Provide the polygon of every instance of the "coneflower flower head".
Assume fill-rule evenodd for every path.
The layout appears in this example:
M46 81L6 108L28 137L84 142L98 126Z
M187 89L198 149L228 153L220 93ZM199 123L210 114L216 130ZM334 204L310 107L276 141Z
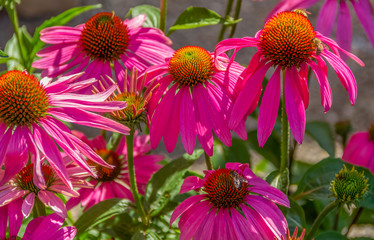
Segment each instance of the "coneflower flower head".
M262 101L259 111L258 129L257 134L259 145L263 146L270 135L274 126L279 108L281 89L285 97L285 104L287 116L292 134L298 143L302 142L305 132L305 109L309 106L308 68L310 67L317 79L321 89L321 102L326 113L330 108L332 103L332 95L330 86L328 82L326 60L330 63L345 88L348 92L351 103L354 104L357 96L356 80L348 66L340 57L338 51L340 50L363 66L362 60L342 49L332 40L315 31L307 17L308 13L304 10L297 9L293 11L277 13L266 22L264 28L258 32L254 38L246 37L239 39L230 39L224 40L217 44L215 51L216 56L231 49L235 49L231 62L239 49L246 47L257 47L258 51L253 57L248 66L241 76L244 81L244 85L233 107L229 121L229 127L233 129L254 110L253 105L258 103L258 97L262 91L262 82L266 73L271 66L275 67L275 72L271 77L262 97ZM218 69L226 69L219 61L214 63ZM281 70L285 77L282 89L280 76Z
M146 68L155 64L159 64L163 62L164 58L171 57L173 52L170 39L166 37L162 31L156 28L147 28L141 27L147 17L143 14L130 19L122 20L113 13L103 12L95 15L85 23L75 27L61 26L57 26L43 29L40 33L42 42L53 45L38 52L37 56L42 57L31 65L36 68L43 69L42 76L56 77L62 74L72 74L81 72L85 72L77 81L93 78L100 80L104 77L104 81L107 80L106 76L113 78L122 86L125 74L124 73L125 69L135 69L140 72L144 72ZM90 86L79 91L87 92L91 92ZM112 73L112 68L114 68L114 76ZM97 88L97 83L94 83Z
M344 168L339 171L335 178L331 183L331 190L334 196L341 204L346 204L349 209L353 204L357 207L359 203L364 197L367 192L369 186L368 181L369 179L364 177L364 172L359 173L353 166L349 171L344 164Z

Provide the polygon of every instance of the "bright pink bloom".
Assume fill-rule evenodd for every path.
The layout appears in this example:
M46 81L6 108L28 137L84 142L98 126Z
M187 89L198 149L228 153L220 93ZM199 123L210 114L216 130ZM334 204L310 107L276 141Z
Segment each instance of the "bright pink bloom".
M49 78L44 78L40 81L26 72L10 71L0 76L0 167L5 166L5 173L0 179L0 187L5 183L25 166L29 158L29 153L32 153L31 161L34 165L34 176L39 180L40 184L46 186L42 172L42 164L44 157L62 181L72 188L72 184L58 148L59 147L81 167L95 176L82 155L101 165L108 166L90 147L72 134L62 121L70 122L87 126L128 134L130 128L90 111L105 112L119 110L127 105L123 102L115 102L105 101L117 86L113 86L104 92L92 95L85 95L70 93L86 87L97 80L91 79L76 83L72 83L79 75L61 78L54 82Z
M62 217L66 218L66 207L63 201L54 193L59 193L71 197L75 197L79 196L79 193L67 187L63 181L56 175L51 166L42 164L41 168L43 175L43 183L39 182L39 179L35 178L33 168L33 164L31 163L26 166L21 170L3 186L0 189L0 207L4 206L13 202L22 197L23 199L21 210L22 209L23 216L28 217L32 210L36 199L38 199L47 206L52 208L51 209ZM93 186L80 178L89 175L80 168L73 165L65 158L65 164L67 167L67 172L73 187L86 188L92 187ZM4 170L0 170L0 176L4 174Z
M112 13L103 12L105 13L98 13L85 23L74 27L61 26L46 28L41 31L41 40L46 43L52 45L38 52L37 55L42 58L33 63L32 67L43 69L42 75L45 76L55 77L61 74L85 72L80 79L84 80L92 77L101 80L101 77L112 76L111 64L113 64L115 75L120 85L124 79L124 70L123 65L128 69L136 68L141 73L148 67L155 64L161 64L166 57L171 57L173 51L169 46L172 42L159 29L141 27L147 17L143 14L131 19L122 20Z
M374 124L372 124L368 132L357 132L351 136L344 150L342 158L345 161L351 164L368 168L374 175Z
M281 92L281 70L285 76L283 88L284 90L286 111L292 134L298 143L302 142L305 131L305 110L308 106L309 102L308 79L308 68L310 67L317 79L321 89L321 103L327 113L332 103L332 94L328 79L326 61L330 64L337 74L341 82L349 94L350 101L353 105L357 96L356 81L353 74L347 65L339 56L338 50L342 51L363 66L362 61L352 54L340 48L338 44L332 40L315 31L307 18L302 12L281 12L271 18L265 25L263 29L258 32L255 37L245 37L241 39L225 39L216 46L216 56L231 49L235 49L235 53L243 47L257 47L258 51L253 57L247 69L243 72L244 86L234 105L229 122L229 128L236 128L245 117L253 111L253 104L257 102L262 90L262 82L266 73L272 65L276 69L269 81L263 96L259 112L257 137L261 148L270 135L275 123L279 107ZM216 62L217 68L224 69L219 62ZM332 52L327 47L331 48Z
M337 44L347 51L350 51L352 39L352 23L349 9L346 0L326 0L320 11L317 23L317 30L326 36L330 35L334 27L335 21L337 25L336 34ZM353 6L354 10L372 45L374 48L374 30L373 7L369 0L349 0ZM279 12L288 11L295 9L302 9L308 8L321 0L281 0L268 16L268 18Z
M47 216L42 216L34 219L29 222L26 229L22 239L25 240L73 240L76 234L76 227L72 226L61 227L65 220L56 214L51 214Z
M149 113L153 115L150 128L151 142L152 147L156 148L163 136L167 151L170 152L174 150L180 131L182 142L187 153L191 155L195 147L196 139L196 135L204 151L211 156L213 153L213 131L222 142L227 146L231 146L232 142L230 130L227 124L227 118L240 89L242 81L238 77L245 68L234 62L232 64L228 71L218 70L213 63L213 54L200 47L194 46L186 46L176 51L172 58L166 59L165 63L151 67L147 71L147 83L155 78L158 79L155 83L161 85L154 92L149 104ZM246 139L246 132L243 120L234 130L242 138ZM229 59L224 54L217 56L217 61L227 66Z
M188 198L179 205L174 211L170 220L170 226L177 218L181 217L179 221L179 228L181 232L180 240L199 239L203 240L216 239L226 240L235 239L252 239L256 240L267 239L279 239L286 236L287 230L287 222L283 214L279 209L276 204L290 207L287 196L277 189L271 186L265 181L254 174L248 166L248 164L232 163L227 163L224 169L205 171L205 175L204 180L194 176L187 177L182 185L180 194L193 190L203 192Z
M81 195L77 198L71 198L67 203L68 210L69 209L80 203L86 210L92 206L104 200L114 198L125 198L133 201L133 197L131 192L127 161L127 151L125 138L122 139L115 151L109 149L105 140L101 135L89 141L82 133L75 131L73 133L86 143L107 161L107 163L116 166L112 169L105 168L97 164L93 164L98 176L97 178L90 178L89 183L93 185L95 189L81 189L77 192ZM146 189L146 185L153 174L161 168L161 165L156 164L165 158L161 155L146 155L151 149L149 142L149 135L144 135L140 136L135 133L134 140L134 163L137 186L140 194L144 194Z
M0 207L0 238L1 240L10 239L16 239L17 235L22 224L23 216L21 209L22 209L22 202L23 202L22 198L19 198L4 206ZM10 238L6 238L7 228L7 224L9 226L8 237Z

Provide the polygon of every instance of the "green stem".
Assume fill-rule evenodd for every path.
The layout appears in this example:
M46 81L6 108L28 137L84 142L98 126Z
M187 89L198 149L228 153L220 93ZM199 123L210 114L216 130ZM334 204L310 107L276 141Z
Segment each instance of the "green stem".
M167 0L160 0L160 28L165 34L166 23L167 7Z
M353 219L349 225L347 231L345 235L347 236L350 230L355 223L356 223L363 211L363 207L359 207L355 214Z
M18 18L15 6L12 7L5 5L5 7L8 13L9 17L14 29L14 33L16 37L17 43L19 50L20 56L21 58L19 59L21 64L26 68L28 72L30 71L29 67L28 69L25 63L26 56L25 49L21 46L24 46L23 41L23 40L20 35Z
M289 125L287 117L285 102L284 85L285 87L285 78L286 70L283 70L283 87L282 96L281 117L281 159L279 171L281 175L285 170L287 168L288 170L289 164L289 140L290 132ZM284 189L280 189L285 193L287 194L288 190L288 185L289 185L288 181ZM287 177L289 180L289 175Z
M207 164L207 169L209 170L213 170L213 165L211 159L210 155L209 157L204 151L206 166Z
M339 202L337 201L333 201L335 202L330 203L318 216L315 220L309 233L307 234L306 239L306 240L310 240L315 234L317 230L322 222L323 219L333 210L338 206L339 206Z
M242 0L237 0L235 10L234 16L234 20L235 20L239 19L240 9L241 11ZM237 24L234 24L231 29L230 33L229 38L232 38L233 37L236 30L236 28Z
M230 17L230 13L232 9L233 4L233 0L228 0L226 8L225 17L224 22L222 24L219 36L218 38L218 42L222 41L224 37L224 34L226 30L226 26L224 24L226 20Z
M47 216L45 208L45 205L41 202L42 201L38 199L40 198L35 197L35 200L33 210L33 218L35 218L41 216Z
M115 140L115 142L113 144L112 148L110 150L114 152L114 150L115 152L124 135L123 134L119 134Z
M135 133L134 127L132 127L128 136L126 136L127 153L128 167L130 182L131 187L131 191L133 195L136 207L142 220L143 224L148 225L148 223L146 219L146 215L144 209L144 208L140 200L139 195L138 189L136 184L136 180L134 164L133 150L134 138L134 131Z

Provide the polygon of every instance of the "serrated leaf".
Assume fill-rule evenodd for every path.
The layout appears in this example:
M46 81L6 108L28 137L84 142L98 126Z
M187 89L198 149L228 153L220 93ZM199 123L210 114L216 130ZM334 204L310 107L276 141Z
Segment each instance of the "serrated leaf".
M181 184L183 183L183 177L187 170L195 161L198 157L198 154L195 154L195 159L186 159L182 157L172 161L163 167L157 172L153 175L151 179L148 183L146 191L145 198L152 212L152 216L156 215L166 206L170 199L179 193Z
M193 7L191 6L179 15L175 23L170 27L167 35L169 35L176 30L197 28L201 27L223 23L226 25L231 25L241 21L241 19L231 20L226 20L219 15L219 14L214 11L201 7Z
M40 31L48 27L65 25L67 23L72 19L80 14L89 10L100 8L103 5L99 4L94 5L84 6L72 8L62 13L43 22L40 26L35 29L34 35L32 41L32 47L33 45L32 51L30 57L30 59L32 62L37 52L44 46L44 41L43 43L40 39Z
M300 181L298 188L294 195L295 199L306 197L309 199L326 199L333 193L329 190L331 181L335 178L335 176L343 167L344 162L340 159L334 158L327 158L314 165L309 168Z
M131 202L126 199L122 199L112 198L114 199L109 199L98 203L90 208L80 216L80 218L76 221L74 225L77 230L77 236L83 233L87 230L108 219L116 215L123 213L128 209Z
M313 121L315 122L307 122L306 125L306 133L310 136L315 140L316 140L319 145L331 156L329 157L334 157L335 155L335 144L333 134L333 132L330 126L327 122L317 121Z
M130 9L129 13L131 13L132 18L137 16L141 14L145 14L146 15L146 19L143 25L143 27L150 27L159 28L160 26L160 12L159 8L153 7L155 6L144 4L146 5L139 5L135 7Z

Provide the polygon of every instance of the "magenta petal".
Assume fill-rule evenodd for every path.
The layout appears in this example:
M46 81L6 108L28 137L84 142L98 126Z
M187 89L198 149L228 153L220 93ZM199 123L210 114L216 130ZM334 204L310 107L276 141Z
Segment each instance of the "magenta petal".
M0 137L0 168L3 165L6 154L10 140L12 137L12 131L11 129L7 129L9 130L5 132L5 134Z
M280 76L280 72L281 68L279 66L270 79L265 90L262 100L259 112L258 121L258 125L257 136L260 147L263 147L271 133L274 127L279 107L280 99L281 86Z
M64 218L61 217L56 214L51 214L47 216L42 218L42 221L38 221L37 226L36 224L34 225L32 230L33 232L31 233L30 240L38 239L55 240L66 240L60 237L56 238L51 238L51 236L55 234L57 232L64 222ZM31 221L35 221L37 219L35 219Z
M270 186L263 187L265 186L256 186L250 187L247 189L251 192L254 192L259 194L274 202L275 203L282 205L289 208L290 206L289 200L288 199L286 195L281 191L280 190L269 185Z
M359 1L351 1L357 16L361 23L373 47L374 47L374 30L373 11L373 7L370 2L369 0L361 0Z
M7 206L0 207L0 239L5 239L7 230L8 214L8 206L6 205Z
M303 140L305 132L305 109L303 101L297 88L295 81L299 81L299 77L295 68L289 68L286 70L285 85L284 89L285 99L285 103L287 116L292 134L297 142L301 144Z
M184 181L181 187L180 194L182 194L191 190L199 189L199 188L203 187L205 181L204 180L199 178L195 176L188 176Z
M192 100L192 95L191 97L190 91L188 87L181 87L180 90L182 96L180 114L180 128L181 138L183 145L185 149L188 154L192 154L195 147L196 139L196 128L195 111Z
M50 235L49 239L45 239L48 240L73 240L75 236L77 231L75 227L73 226L67 226L65 227L64 227L55 232L54 234Z
M362 147L366 145L370 144L370 136L368 132L357 132L351 136L344 150L342 158L345 161L352 164L357 164L360 160L360 159L356 157L357 153L357 152L361 151Z
M264 65L258 69L256 71L248 80L245 84L238 97L235 103L230 117L229 124L230 129L234 129L246 115L253 102L258 95L258 91L262 88L262 82L264 78L266 73L271 66L271 62Z
M55 195L54 193L47 191L46 191L43 190L38 192L38 198L47 206L51 207L52 210L57 214L63 218L66 218L67 214L66 206L65 205L60 198Z
M196 204L184 212L184 213L181 217L179 223L179 227L181 231L180 240L190 240L195 234L201 223L210 210L211 206L208 202L209 201L203 201Z
M238 213L236 209L231 209L231 211L232 221L238 233L241 238L239 239L250 239L257 240L262 239L261 235L259 234L258 230L251 225L251 221L249 221L240 214Z
M278 239L282 238L281 237L281 236L285 237L286 235L287 230L288 226L287 227L287 222L283 214L275 204L270 201L263 198L259 196L253 195L248 195L246 198L246 202L258 213L259 213L266 224L271 230L277 238Z
M225 211L222 209L218 210L218 211L214 221L214 230L212 234L212 238L210 239L230 240L228 239L227 238L227 230L225 224L225 220L223 211ZM210 211L213 212L215 211Z
M8 214L9 222L9 233L10 237L14 236L18 236L17 235L22 224L23 216L21 211L22 201L23 201L22 198L19 198L8 205Z
M348 51L350 51L351 47L352 37L352 23L349 9L346 2L344 1L340 1L340 6L338 15L337 20L337 24L336 39L338 44L344 49Z
M331 34L335 22L337 7L337 0L326 0L326 1L322 8L321 9L318 17L317 26L318 31L327 36Z
M195 195L193 196L192 196L183 201L182 203L178 205L172 214L170 220L170 227L174 221L186 211L196 204L198 203L206 197L205 195Z
M251 230L252 231L259 234L262 238L262 239L273 239L276 237L275 236L270 229L269 229L264 221L260 215L254 210L247 206L243 204L240 204L241 208L247 219L249 223L248 225ZM261 238L257 238L260 239L261 239Z
M216 211L212 210L207 214L201 223L198 229L193 237L195 239L213 239L211 238L214 228L214 223Z
M33 208L34 207L35 195L34 193L31 193L27 195L23 202L22 207L22 212L24 217L26 218L30 215L31 211Z
M225 212L224 210L224 220L226 224L227 238L228 240L235 239L243 239L245 238L241 238L241 234L237 231L235 226L229 213L229 211L227 208Z
M179 133L180 127L180 119L181 101L183 97L183 96L179 90L173 98L172 104L168 102L168 104L172 105L166 122L167 122L167 129L163 134L165 146L168 152L172 152L174 149L178 140ZM167 112L163 113L167 115Z

